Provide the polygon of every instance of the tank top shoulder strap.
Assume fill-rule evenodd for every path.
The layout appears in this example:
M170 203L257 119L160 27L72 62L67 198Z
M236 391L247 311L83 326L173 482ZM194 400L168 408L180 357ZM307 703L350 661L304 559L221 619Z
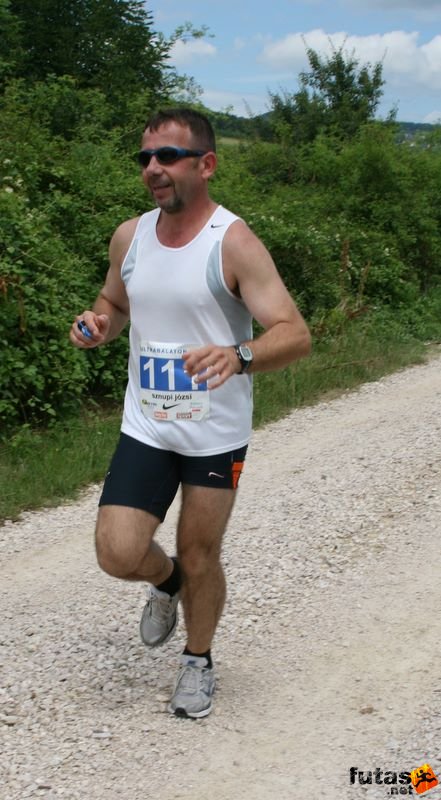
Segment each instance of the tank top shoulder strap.
M218 240L222 240L226 232L232 223L240 219L239 217L220 205L219 205L214 212L210 219L207 227L213 239Z
M134 235L128 249L121 268L121 276L124 283L127 284L132 274L135 267L138 244L141 237L156 227L157 220L159 215L160 209L155 209L145 213L139 218Z

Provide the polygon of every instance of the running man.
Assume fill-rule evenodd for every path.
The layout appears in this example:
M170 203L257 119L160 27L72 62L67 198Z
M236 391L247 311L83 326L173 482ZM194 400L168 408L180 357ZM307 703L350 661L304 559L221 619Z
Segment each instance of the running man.
M157 112L146 124L139 158L143 181L158 207L119 226L111 239L109 273L93 307L76 317L69 334L73 346L87 349L103 345L117 337L130 319L130 347L128 377L120 439L104 483L96 526L97 562L106 573L122 579L148 582L148 596L140 624L141 638L149 648L164 644L174 633L178 618L178 602L182 603L187 638L176 685L168 710L178 716L197 718L210 714L215 683L211 646L225 600L225 579L220 560L222 540L233 506L251 432L252 412L252 372L276 370L310 353L310 334L303 318L286 289L266 248L241 219L211 199L208 185L217 165L215 138L211 124L203 114L180 107ZM169 557L153 538L180 486L182 490L176 557ZM258 321L265 332L254 340L252 336L252 318Z

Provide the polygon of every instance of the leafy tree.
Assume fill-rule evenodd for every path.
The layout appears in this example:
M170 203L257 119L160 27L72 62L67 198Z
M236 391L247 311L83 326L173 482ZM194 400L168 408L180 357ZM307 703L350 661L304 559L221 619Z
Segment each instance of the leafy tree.
M331 56L322 56L310 47L306 50L310 69L299 74L299 90L295 93L270 94L275 134L278 140L301 143L313 141L320 132L332 133L344 139L354 136L361 126L374 118L382 95L383 80L381 63L361 65L355 55L345 53L344 44L339 48L332 47ZM393 119L392 111L388 119Z
M0 436L5 436L22 422L46 421L79 408L84 398L120 399L126 375L127 345L122 336L108 347L85 353L72 349L67 336L73 313L91 302L101 285L108 265L107 245L112 232L121 221L146 210L149 202L133 160L143 123L155 104L185 100L196 105L198 86L166 66L170 46L180 37L207 35L186 23L167 41L153 32L143 3L119 0L0 0L0 345ZM215 198L245 218L270 249L286 283L317 331L378 305L400 313L413 307L423 290L439 285L441 256L441 152L439 135L406 144L398 144L393 126L371 121L382 93L381 65L362 67L336 50L328 60L309 50L310 71L302 76L298 94L275 97L273 115L264 116L265 126L275 120L276 141L262 141L254 121L208 112L218 132L236 136L219 146L220 168L211 185Z
M18 77L22 76L31 81L45 80L49 75L70 75L76 79L80 87L98 88L115 102L126 94L132 94L141 87L154 88L159 97L164 90L164 67L170 45L152 30L152 15L139 0L10 0L10 9L20 23L21 39L24 55L16 73Z
M18 19L12 14L10 6L10 0L0 0L0 90L5 82L10 76L15 74L18 65L23 55L20 42L20 24Z
M96 89L76 89L72 78L54 78L27 87L24 81L11 81L1 99L0 128L0 330L0 427L3 432L23 421L45 420L78 405L81 392L114 397L119 395L125 379L126 346L123 339L92 355L74 354L68 340L68 332L74 312L91 303L102 283L108 265L107 248L110 237L117 224L145 208L144 193L131 154L121 145L121 131L106 124L112 109L105 97ZM75 109L76 119L67 138L53 132L57 114L66 121L70 109Z

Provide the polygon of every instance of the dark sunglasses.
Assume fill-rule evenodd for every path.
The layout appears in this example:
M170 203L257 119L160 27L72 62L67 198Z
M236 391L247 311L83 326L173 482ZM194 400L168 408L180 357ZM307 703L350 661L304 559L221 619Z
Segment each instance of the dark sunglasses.
M164 146L156 149L145 149L140 151L137 156L139 164L144 168L148 166L153 156L155 156L159 164L164 165L169 165L174 163L181 159L188 157L195 157L204 155L208 151L198 150L194 150L171 146Z

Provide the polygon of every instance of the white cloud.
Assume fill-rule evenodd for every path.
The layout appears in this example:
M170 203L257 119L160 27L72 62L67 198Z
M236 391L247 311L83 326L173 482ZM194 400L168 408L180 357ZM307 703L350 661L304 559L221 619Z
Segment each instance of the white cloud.
M202 39L191 39L186 41L179 39L174 44L170 52L170 60L174 66L179 67L187 65L194 61L195 58L212 57L216 55L217 51L216 47Z
M246 45L246 40L240 37L236 37L234 40L234 48L237 52L238 51L242 50Z
M250 113L253 116L269 111L269 102L268 97L256 94L248 93L238 93L205 89L201 99L204 104L211 109L219 111L232 107L233 113L239 116L248 117Z
M327 33L321 29L315 29L304 34L298 33L289 34L282 39L266 44L263 48L260 60L275 70L289 69L297 73L308 66L304 44L323 55L331 55L333 47L338 49L344 44L344 51L356 57L361 64L383 62L383 76L388 84L399 86L424 86L432 90L441 88L441 34L424 44L419 44L420 34L416 32L393 31L388 33L363 36L348 35L344 32Z
M426 123L437 124L441 124L441 111L433 111L428 114L424 117L422 121Z
M328 35L322 29L316 29L305 34L299 33L292 33L277 41L271 41L264 45L260 60L269 66L277 70L284 69L290 69L296 72L307 64L306 51L306 46L310 47L322 53L331 53L331 48ZM331 35L335 46L338 47L343 43L346 36L344 33L335 33Z

